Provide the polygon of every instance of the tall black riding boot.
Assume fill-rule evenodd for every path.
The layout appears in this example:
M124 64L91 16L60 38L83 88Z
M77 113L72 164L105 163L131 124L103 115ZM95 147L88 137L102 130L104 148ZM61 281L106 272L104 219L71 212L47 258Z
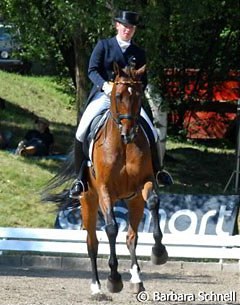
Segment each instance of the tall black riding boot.
M86 183L84 180L84 173L86 165L86 161L83 150L83 146L82 142L81 142L76 139L75 138L74 147L74 157L75 167L76 177L77 177L73 184L69 192L69 197L73 199L78 199L80 195L83 191L86 191Z
M165 185L170 185L174 184L173 179L169 172L163 169L163 157L161 153L161 144L159 139L158 138L157 142L151 143L152 161L154 173L156 180L156 181L159 186L162 185L167 186Z

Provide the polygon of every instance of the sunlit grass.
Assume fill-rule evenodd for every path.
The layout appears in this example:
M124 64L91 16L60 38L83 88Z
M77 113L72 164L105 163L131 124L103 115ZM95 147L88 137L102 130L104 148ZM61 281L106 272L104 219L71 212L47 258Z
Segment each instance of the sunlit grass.
M49 204L44 204L40 202L40 191L46 183L53 175L46 169L40 166L36 160L27 160L21 157L17 157L7 152L0 151L1 166L0 179L1 183L0 190L0 225L5 226L52 227L54 222L55 214L51 212L55 207Z

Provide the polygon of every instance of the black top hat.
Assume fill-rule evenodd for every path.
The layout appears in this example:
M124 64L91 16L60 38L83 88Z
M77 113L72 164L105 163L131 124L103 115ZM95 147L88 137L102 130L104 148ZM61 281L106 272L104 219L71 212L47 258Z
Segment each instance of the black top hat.
M127 25L132 25L136 26L139 22L139 16L136 12L126 11L119 11L118 15L117 16L114 20L120 23Z

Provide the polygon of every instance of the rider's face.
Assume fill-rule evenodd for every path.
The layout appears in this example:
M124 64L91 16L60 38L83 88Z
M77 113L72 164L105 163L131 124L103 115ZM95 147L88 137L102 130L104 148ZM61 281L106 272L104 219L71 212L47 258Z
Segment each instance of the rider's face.
M123 41L127 41L131 40L134 35L134 34L136 30L136 26L130 25L125 25L121 23L117 22L116 21L116 26L117 32L121 40L122 39Z

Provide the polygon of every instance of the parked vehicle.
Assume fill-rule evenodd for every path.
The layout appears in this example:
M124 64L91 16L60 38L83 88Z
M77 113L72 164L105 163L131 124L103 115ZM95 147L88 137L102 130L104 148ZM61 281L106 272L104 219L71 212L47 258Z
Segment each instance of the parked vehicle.
M10 71L24 73L30 72L29 71L31 67L31 63L23 58L22 46L20 40L20 35L19 30L18 30L12 25L8 24L0 23L0 69Z

